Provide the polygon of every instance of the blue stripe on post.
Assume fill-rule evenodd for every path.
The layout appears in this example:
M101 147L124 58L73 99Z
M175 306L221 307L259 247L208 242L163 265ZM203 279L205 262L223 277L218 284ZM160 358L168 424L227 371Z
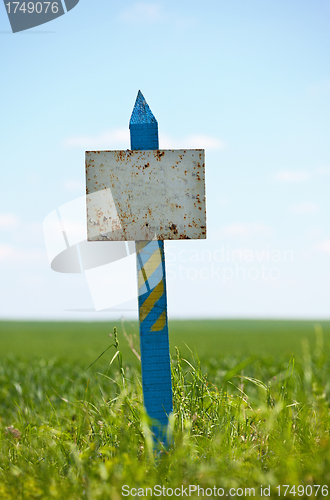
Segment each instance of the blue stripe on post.
M169 414L173 411L171 373L168 330L166 289L164 241L151 241L147 242L136 242L137 266L139 293L139 312L142 379L144 402L148 415L153 419L154 425L153 429L158 439L166 441L165 433ZM158 134L158 124L143 96L139 90L130 121L131 150L148 150L159 149Z

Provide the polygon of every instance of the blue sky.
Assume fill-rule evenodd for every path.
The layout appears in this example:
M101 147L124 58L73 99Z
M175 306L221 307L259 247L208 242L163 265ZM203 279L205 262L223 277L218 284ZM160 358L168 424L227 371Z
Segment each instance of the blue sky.
M85 274L61 274L51 270L45 247L43 220L56 209L84 195L84 151L90 149L125 149L129 147L128 123L137 92L140 88L159 122L160 148L205 148L208 239L204 241L166 242L168 277L168 305L170 317L282 317L329 318L330 266L329 188L330 174L330 40L329 31L330 5L327 0L237 0L114 2L81 0L73 10L50 23L22 33L11 34L4 5L0 5L2 162L0 218L0 318L104 319L136 314L136 299L132 299L114 312L86 312L95 306Z

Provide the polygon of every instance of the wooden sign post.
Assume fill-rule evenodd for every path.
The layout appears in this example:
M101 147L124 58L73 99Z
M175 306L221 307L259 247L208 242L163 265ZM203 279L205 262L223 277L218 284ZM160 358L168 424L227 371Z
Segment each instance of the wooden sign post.
M173 410L168 328L166 286L164 240L156 241L136 241L140 335L141 363L144 403L149 416L159 422L161 427L157 437L162 438L162 428L166 429L169 415ZM158 124L143 96L139 91L131 117L130 124L131 150L159 150Z
M173 411L167 311L164 239L206 239L205 189L204 172L204 150L159 150L158 133L158 124L143 96L139 90L130 121L131 150L123 151L86 151L87 215L88 241L136 241L136 246L142 381L145 407L153 422L153 428L156 438L162 442L166 441L166 432L169 414Z

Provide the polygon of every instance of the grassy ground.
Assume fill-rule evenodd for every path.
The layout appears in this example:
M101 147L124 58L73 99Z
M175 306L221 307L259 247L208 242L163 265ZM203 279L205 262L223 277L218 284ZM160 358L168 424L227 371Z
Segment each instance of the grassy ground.
M123 359L118 356L109 364L116 351L114 346L89 369L84 371L94 351L84 354L90 335L100 343L99 355L114 339L108 337L110 325L27 324L30 335L23 334L18 324L2 324L0 342L2 357L0 366L0 499L121 499L132 488L144 488L131 491L141 498L151 498L151 488L171 496L171 489L178 488L192 498L240 497L245 498L326 498L330 479L330 380L329 323L317 324L272 323L268 328L265 322L210 322L187 322L176 324L186 342L201 351L200 360L187 351L173 353L174 414L171 420L172 443L169 449L154 451L148 419L143 409L139 365L124 355L130 351L122 331L119 336ZM262 349L243 336L262 339ZM281 335L289 341L281 345L278 339ZM12 353L16 341L22 350ZM49 344L45 357L39 354ZM41 342L33 349L37 337Z
M323 331L325 348L330 350L330 321L317 322L313 321L227 320L185 320L183 321L170 321L169 325L171 352L175 355L175 347L179 348L186 355L188 351L185 346L198 353L199 357L221 357L229 355L243 355L247 353L268 355L289 356L293 353L301 353L301 341L305 338L313 344L315 340L315 324L321 324ZM99 322L95 323L81 322L0 322L0 357L11 353L28 359L32 356L39 356L48 359L57 355L65 360L92 362L110 343L109 335L113 330L113 326L117 327L122 352L126 361L134 362L135 358L124 335L124 331L138 343L138 324L134 322L118 322L113 323L109 322Z

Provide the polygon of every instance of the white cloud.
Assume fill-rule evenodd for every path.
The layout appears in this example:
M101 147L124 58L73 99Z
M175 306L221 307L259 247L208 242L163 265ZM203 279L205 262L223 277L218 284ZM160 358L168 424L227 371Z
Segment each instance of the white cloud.
M198 20L194 17L188 15L182 16L177 12L167 13L159 2L137 2L119 13L119 19L125 22L129 23L149 24L158 23L166 21L172 23L182 34L182 31L193 27L198 24Z
M271 228L265 224L261 222L257 222L249 224L239 223L234 223L224 227L221 230L222 235L229 237L244 237L254 235L269 235L273 232Z
M295 214L315 214L319 212L319 206L313 203L307 202L299 204L297 204L293 205L289 207L289 212Z
M38 249L24 249L10 245L0 245L0 262L9 262L13 263L22 262L31 262L33 261L38 262L46 260L46 256L45 252Z
M326 175L330 174L330 166L322 166L318 168L318 173L322 175Z
M121 12L119 17L124 21L128 22L141 23L154 23L163 20L165 16L159 3L141 2L137 2L130 7L126 9Z
M317 82L314 84L309 86L308 89L309 93L315 96L319 97L329 93L330 91L330 79L328 79L321 81Z
M13 255L13 249L11 246L7 245L0 245L0 261L6 260L10 259Z
M279 172L275 174L274 178L276 181L283 182L298 182L307 181L310 179L310 175L308 172L300 171L279 171Z
M317 251L330 254L330 238L324 240L317 245L316 248Z
M202 135L194 135L187 137L187 144L188 144L190 148L195 148L195 149L199 148L208 149L221 149L225 146L224 145L223 141L219 140L218 138Z
M63 186L65 190L70 191L85 191L86 186L85 185L83 182L75 179L70 179L66 181L65 182Z
M160 134L160 149L185 149L183 148L191 149L224 149L224 142L218 138L205 135L189 135L182 139L175 139L165 134Z
M37 241L38 243L42 242L43 238L42 225L40 222L21 222L12 233L11 237L11 241L16 244L26 245L28 244L35 245Z
M245 236L249 234L250 230L249 226L245 224L237 223L233 224L231 224L225 227L224 227L222 231L224 235L229 236Z
M306 232L306 237L310 239L318 239L322 237L324 233L324 230L320 227L316 226L309 228Z
M0 229L10 229L15 227L18 225L19 221L18 217L14 214L10 213L0 213Z
M128 149L130 146L130 139L129 128L125 129L116 129L102 132L98 135L94 136L85 135L69 137L64 142L65 147L77 147L85 149L83 150L121 149ZM178 140L166 134L160 134L160 148L163 149L214 149L224 149L224 142L218 138L201 134L190 135Z
M64 140L64 145L67 147L77 147L82 148L85 150L120 149L121 148L125 149L129 148L130 141L129 130L128 128L126 129L117 129L105 131L95 136L86 135L76 136L70 137Z

